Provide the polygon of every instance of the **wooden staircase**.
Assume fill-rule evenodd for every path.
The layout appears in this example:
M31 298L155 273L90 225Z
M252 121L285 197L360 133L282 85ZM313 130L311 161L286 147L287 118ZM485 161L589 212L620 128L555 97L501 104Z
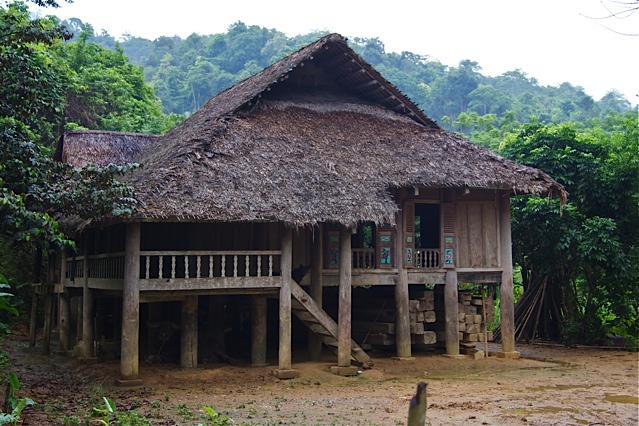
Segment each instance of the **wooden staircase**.
M291 282L292 306L292 311L310 330L314 332L325 345L335 353L337 353L338 347L338 330L337 323L313 300L309 294L305 292L301 286L293 281ZM351 339L351 358L363 368L373 368L373 361L356 342Z

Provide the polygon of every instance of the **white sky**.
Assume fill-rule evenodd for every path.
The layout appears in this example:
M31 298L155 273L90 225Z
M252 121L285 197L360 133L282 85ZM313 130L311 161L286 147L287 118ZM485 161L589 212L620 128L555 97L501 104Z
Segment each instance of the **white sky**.
M290 36L326 29L349 38L360 37L377 37L384 43L387 53L407 51L439 59L444 65L456 66L461 59L470 59L478 62L484 74L494 76L519 68L542 84L556 86L564 82L583 87L586 93L598 100L611 88L620 91L634 105L639 103L639 36L623 36L605 28L601 24L623 33L639 34L639 12L625 19L614 18L596 21L586 16L601 17L608 15L605 6L614 7L614 0L410 0L397 3L393 1L327 0L313 1L291 0L178 0L74 0L73 5L61 1L63 7L44 11L63 19L75 17L91 24L98 33L103 29L117 38L125 33L150 39L175 35L185 38L192 33L207 34L224 33L231 24L238 21L281 31Z

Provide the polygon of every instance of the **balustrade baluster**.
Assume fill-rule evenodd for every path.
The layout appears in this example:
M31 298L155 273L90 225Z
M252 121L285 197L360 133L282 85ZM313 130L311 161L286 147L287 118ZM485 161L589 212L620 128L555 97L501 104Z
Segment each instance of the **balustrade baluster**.
M273 276L273 256L271 255L269 255L269 267L268 276L271 277Z
M190 256L186 255L184 257L185 276L185 278L189 278L189 257Z
M261 255L258 255L257 258L257 277L261 277Z
M250 273L250 259L249 255L245 255L245 276L248 277Z
M225 271L226 265L226 255L221 255L221 277L225 277L226 275Z
M209 255L209 278L211 278L213 277L214 265L214 257L213 255Z
M150 256L145 256L145 279L149 279L150 277Z
M162 279L163 277L163 257L161 254L159 257L158 255L159 261L158 260L159 270L159 277L157 278Z
M238 275L237 276L238 257L239 256L235 255L233 257L233 277L237 277Z
M197 267L196 278L201 278L201 255L197 255Z
M175 277L176 257L177 256L173 255L171 257L171 278L174 279L175 279Z

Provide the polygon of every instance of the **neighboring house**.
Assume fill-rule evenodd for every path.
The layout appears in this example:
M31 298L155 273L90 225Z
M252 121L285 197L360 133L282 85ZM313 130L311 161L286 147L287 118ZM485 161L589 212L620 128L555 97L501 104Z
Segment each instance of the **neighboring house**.
M309 337L309 357L317 360L323 343L337 352L336 374L353 374L353 361L369 368L373 361L351 337L352 287L365 285L371 293L385 289L395 310L395 350L398 358L411 358L409 288L431 284L444 289L446 355L459 356L458 319L458 283L500 283L503 356L516 356L514 341L510 217L509 197L517 193L566 198L566 190L542 171L515 163L442 129L351 49L341 35L330 34L216 96L183 123L161 137L89 131L67 133L60 141L56 157L79 168L90 161L100 164L132 162L143 164L125 180L135 187L140 204L132 218L117 218L86 226L78 235L80 254L62 261L61 342L68 349L77 318L80 355L93 356L94 341L112 338L121 342L121 384L137 383L140 352L150 353L148 325L167 320L179 328L180 365L195 368L205 334L215 334L224 341L224 297L241 294L249 303L251 364L266 364L268 337L277 341L278 378L292 377L293 313L318 337ZM310 265L309 273L292 279L296 265ZM336 322L322 309L330 304ZM234 308L227 317L245 314ZM266 335L271 326L279 332Z

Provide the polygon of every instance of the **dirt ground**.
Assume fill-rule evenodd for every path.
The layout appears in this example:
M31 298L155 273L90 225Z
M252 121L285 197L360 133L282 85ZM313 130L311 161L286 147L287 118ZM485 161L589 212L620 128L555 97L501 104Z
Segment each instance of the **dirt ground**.
M340 377L329 373L336 357L327 353L325 362L313 363L294 360L293 367L301 373L300 378L280 381L270 374L273 367L252 368L242 364L205 364L196 369L186 370L174 365L140 365L142 387L124 389L115 385L119 370L118 361L99 363L83 363L63 355L41 356L41 347L29 348L26 337L17 334L1 343L10 354L13 370L23 383L19 396L29 396L39 403L39 407L27 409L23 414L24 425L86 424L93 407L102 407L101 396L107 396L115 402L119 412L135 409L158 425L188 425L207 424L207 416L200 410L206 406L232 418L236 424L268 425L281 424L312 425L401 425L406 423L408 403L419 381L428 382L428 425L638 425L638 354L617 350L539 345L519 345L522 359L514 360L496 358L452 360L434 353L416 353L413 361L392 360L389 353L372 353L376 366L354 377ZM497 351L499 346L490 344L491 350Z

